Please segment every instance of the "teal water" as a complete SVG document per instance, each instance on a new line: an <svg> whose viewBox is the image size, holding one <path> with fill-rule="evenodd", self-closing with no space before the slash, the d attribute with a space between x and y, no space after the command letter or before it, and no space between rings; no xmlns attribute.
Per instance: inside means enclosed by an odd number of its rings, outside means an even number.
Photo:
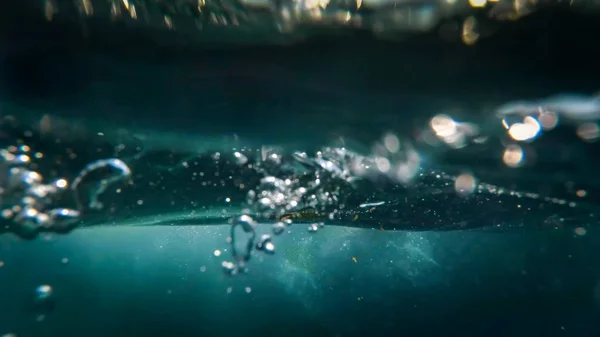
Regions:
<svg viewBox="0 0 600 337"><path fill-rule="evenodd" d="M438 44L432 36L397 44L359 36L341 41L314 41L288 47L181 51L132 43L129 50L59 38L61 30L16 31L13 36L30 38L28 45L3 42L0 141L2 147L0 266L0 334L23 336L382 336L386 335L529 336L597 336L600 292L598 217L597 97L598 51L591 44L594 19L563 17L570 31L541 15L519 24L513 33L499 34L473 47ZM60 42L48 47L39 36Z"/></svg>

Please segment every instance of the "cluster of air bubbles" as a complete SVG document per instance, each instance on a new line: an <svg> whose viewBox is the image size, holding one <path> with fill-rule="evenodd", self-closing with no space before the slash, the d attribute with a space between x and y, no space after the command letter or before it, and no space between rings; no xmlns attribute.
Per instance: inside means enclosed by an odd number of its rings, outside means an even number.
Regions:
<svg viewBox="0 0 600 337"><path fill-rule="evenodd" d="M25 145L20 146L13 146L0 150L0 160L3 167L6 171L6 176L0 184L0 194L2 198L2 205L1 218L10 222L9 228L21 235L28 236L36 233L38 228L53 229L65 229L79 217L79 211L65 208L52 208L53 200L68 187L68 181L62 177L46 184L41 173L31 169L33 159L43 157L42 153L31 153L31 149Z"/></svg>
<svg viewBox="0 0 600 337"><path fill-rule="evenodd" d="M435 145L435 140L440 141L452 148L455 149L463 148L472 142L477 143L481 143L485 141L485 138L480 136L480 131L477 125L467 122L458 121L445 114L440 114L435 116L431 119L429 124L432 132L436 139L429 137L429 133L424 135L424 140L431 145Z"/></svg>
<svg viewBox="0 0 600 337"><path fill-rule="evenodd" d="M281 217L287 214L309 209L317 213L331 207L342 206L341 189L345 186L350 186L358 177L354 172L352 164L355 157L350 156L351 152L341 148L326 148L309 157L305 152L294 152L291 156L284 158L288 162L280 161L281 165L286 164L290 167L297 167L297 170L289 170L281 177L267 176L263 178L255 189L249 192L246 201L249 206L254 206L253 211L265 218Z"/></svg>
<svg viewBox="0 0 600 337"><path fill-rule="evenodd" d="M309 225L308 230L310 233L314 233L318 231L320 227L324 226L324 223L313 223Z"/></svg>
<svg viewBox="0 0 600 337"><path fill-rule="evenodd" d="M600 137L600 127L598 123L600 119L600 98L596 96L574 95L566 95L562 94L549 97L543 99L526 101L512 101L501 105L494 111L507 137L503 144L502 161L509 167L519 167L525 164L527 155L526 148L522 143L531 143L541 136L545 132L549 132L561 124L575 127L577 136L584 142L596 142ZM454 149L459 149L465 147L471 143L480 144L485 143L488 139L477 124L458 120L446 114L437 114L429 120L429 127L420 134L419 141L434 146L444 144Z"/></svg>
<svg viewBox="0 0 600 337"><path fill-rule="evenodd" d="M384 174L394 181L405 184L411 182L421 168L421 158L419 154L409 142L401 142L399 138L393 134L388 134L383 137L381 142L376 143L373 150L374 154L371 159L378 174Z"/></svg>
<svg viewBox="0 0 600 337"><path fill-rule="evenodd" d="M376 151L368 155L362 155L343 147L326 147L312 154L299 151L287 153L281 149L273 147L263 147L257 156L248 156L241 152L234 152L234 163L252 169L261 176L257 184L248 189L245 201L244 215L231 220L231 231L230 240L233 262L227 261L221 264L228 274L236 274L244 270L254 250L270 254L275 253L275 244L271 235L262 235L256 243L257 236L255 219L267 222L273 221L272 228L272 236L278 236L285 232L294 221L309 222L308 232L314 233L324 226L326 221L335 219L338 210L345 208L345 199L355 187L358 180L372 176L384 174L398 181L405 182L413 178L420 167L420 157L412 147L401 143L395 136L388 136L376 147Z"/></svg>
<svg viewBox="0 0 600 337"><path fill-rule="evenodd" d="M305 153L297 152L290 155L283 155L275 149L263 149L258 162L253 165L256 171L263 175L258 184L247 193L246 202L250 212L264 219L278 219L297 210L309 208L317 210L339 203L340 181L348 181L351 173L337 161L328 158L325 152L319 152L313 157L309 158ZM273 229L275 234L280 234L285 226L280 224Z"/></svg>
<svg viewBox="0 0 600 337"><path fill-rule="evenodd" d="M109 159L96 161L85 167L74 180L71 185L65 177L46 182L35 161L44 157L41 152L34 153L28 145L20 146L10 146L0 150L0 164L5 171L6 176L0 181L0 190L1 204L0 217L5 223L2 230L7 230L28 238L33 237L41 231L60 232L67 232L74 228L86 209L79 196L80 184L94 172L108 169L117 170L118 174L100 180L97 186L89 192L90 208L102 208L97 198L103 193L110 184L130 176L131 173L127 165L118 159ZM65 198L67 191L73 196L76 207L70 208L59 205Z"/></svg>
<svg viewBox="0 0 600 337"><path fill-rule="evenodd" d="M502 105L496 110L496 114L509 137L513 142L506 145L503 157L505 164L510 167L518 167L524 163L525 151L520 143L533 141L544 132L550 131L557 127L559 123L575 125L577 136L582 140L588 142L597 141L600 137L600 128L597 123L600 118L600 99L596 97L591 97L580 95L558 95L535 101L520 101L510 102Z"/></svg>
<svg viewBox="0 0 600 337"><path fill-rule="evenodd" d="M300 202L290 190L293 181L289 179L283 180L270 175L261 179L259 184L255 190L250 190L247 195L247 204L255 206L255 211L267 218L279 216L293 208Z"/></svg>

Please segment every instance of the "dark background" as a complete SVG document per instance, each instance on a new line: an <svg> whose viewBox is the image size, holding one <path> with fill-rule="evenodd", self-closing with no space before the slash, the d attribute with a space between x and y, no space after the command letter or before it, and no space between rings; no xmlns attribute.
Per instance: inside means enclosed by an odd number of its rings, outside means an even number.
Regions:
<svg viewBox="0 0 600 337"><path fill-rule="evenodd" d="M458 30L454 39L442 39L436 28L427 34L409 35L398 41L381 40L362 30L336 37L316 37L290 46L269 45L243 46L198 42L184 33L138 29L98 19L84 23L70 20L48 22L37 12L21 10L21 14L13 15L11 4L2 12L1 47L1 82L3 99L62 116L82 116L111 121L122 126L133 126L210 135L231 133L280 143L305 138L328 138L331 134L350 135L360 141L377 138L385 127L408 135L423 121L441 110L452 111L457 117L487 115L498 105L514 99L531 99L564 92L591 94L598 90L598 81L600 48L595 42L600 25L596 15L570 11L564 6L544 10L514 22L488 23L482 15L480 22L494 33L468 48L461 43Z"/></svg>

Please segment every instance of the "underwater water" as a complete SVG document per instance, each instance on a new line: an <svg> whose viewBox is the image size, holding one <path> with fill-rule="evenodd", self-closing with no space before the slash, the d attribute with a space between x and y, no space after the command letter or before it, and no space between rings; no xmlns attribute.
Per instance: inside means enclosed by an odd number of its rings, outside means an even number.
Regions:
<svg viewBox="0 0 600 337"><path fill-rule="evenodd" d="M381 41L361 32L347 38L317 39L291 45L195 48L172 47L136 40L140 33L125 29L117 42L111 42L113 32L93 31L82 38L66 28L29 21L2 32L0 126L0 336L386 336L390 335L513 336L596 336L600 335L599 175L600 100L597 95L600 49L593 43L598 17L550 12L524 18L471 46L440 41L436 34L398 41Z"/></svg>

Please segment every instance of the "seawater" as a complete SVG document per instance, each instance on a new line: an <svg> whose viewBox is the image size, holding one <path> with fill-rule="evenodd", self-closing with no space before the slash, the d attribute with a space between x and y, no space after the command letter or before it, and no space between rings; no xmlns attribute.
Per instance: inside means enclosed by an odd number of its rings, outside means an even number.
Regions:
<svg viewBox="0 0 600 337"><path fill-rule="evenodd" d="M329 335L379 334L387 329L399 329L405 333L429 334L460 330L464 335L488 334L496 323L501 336L505 331L586 334L600 298L595 249L598 245L596 209L586 194L594 192L593 185L575 185L555 196L484 182L472 171L434 165L419 145L405 146L396 135L387 133L364 155L343 146L326 146L313 152L290 151L284 147L232 147L230 151L171 152L136 141L112 140L103 132L75 141L5 122L5 192L11 197L3 199L5 229L1 272L5 303L13 303L2 319L2 326L34 334L68 334L77 329L89 336L134 334L205 333L210 335L297 334L311 333ZM59 208L77 216L67 218L42 216ZM17 216L29 206L39 211L28 218ZM41 186L54 186L57 192L38 195ZM508 132L498 118L498 131ZM435 134L436 123L425 124Z"/></svg>
<svg viewBox="0 0 600 337"><path fill-rule="evenodd" d="M418 69L417 44L408 42L397 49L369 41L364 48L325 45L277 49L198 53L176 65L156 55L139 60L89 51L61 49L30 65L33 73L24 73L18 52L5 57L0 145L2 227L0 241L0 332L9 336L381 336L385 335L518 336L597 336L600 295L598 212L598 103L594 71L590 49L560 46L544 54L532 47L512 48L500 38L494 41L523 57L490 58L475 64L478 57L493 55L488 44L455 54L445 48L427 50L433 69ZM327 54L329 63L315 63L315 49ZM246 67L248 55L262 57L251 71ZM444 55L451 60L449 67L440 66ZM368 71L347 64L366 64ZM65 62L65 54L78 62Z"/></svg>

